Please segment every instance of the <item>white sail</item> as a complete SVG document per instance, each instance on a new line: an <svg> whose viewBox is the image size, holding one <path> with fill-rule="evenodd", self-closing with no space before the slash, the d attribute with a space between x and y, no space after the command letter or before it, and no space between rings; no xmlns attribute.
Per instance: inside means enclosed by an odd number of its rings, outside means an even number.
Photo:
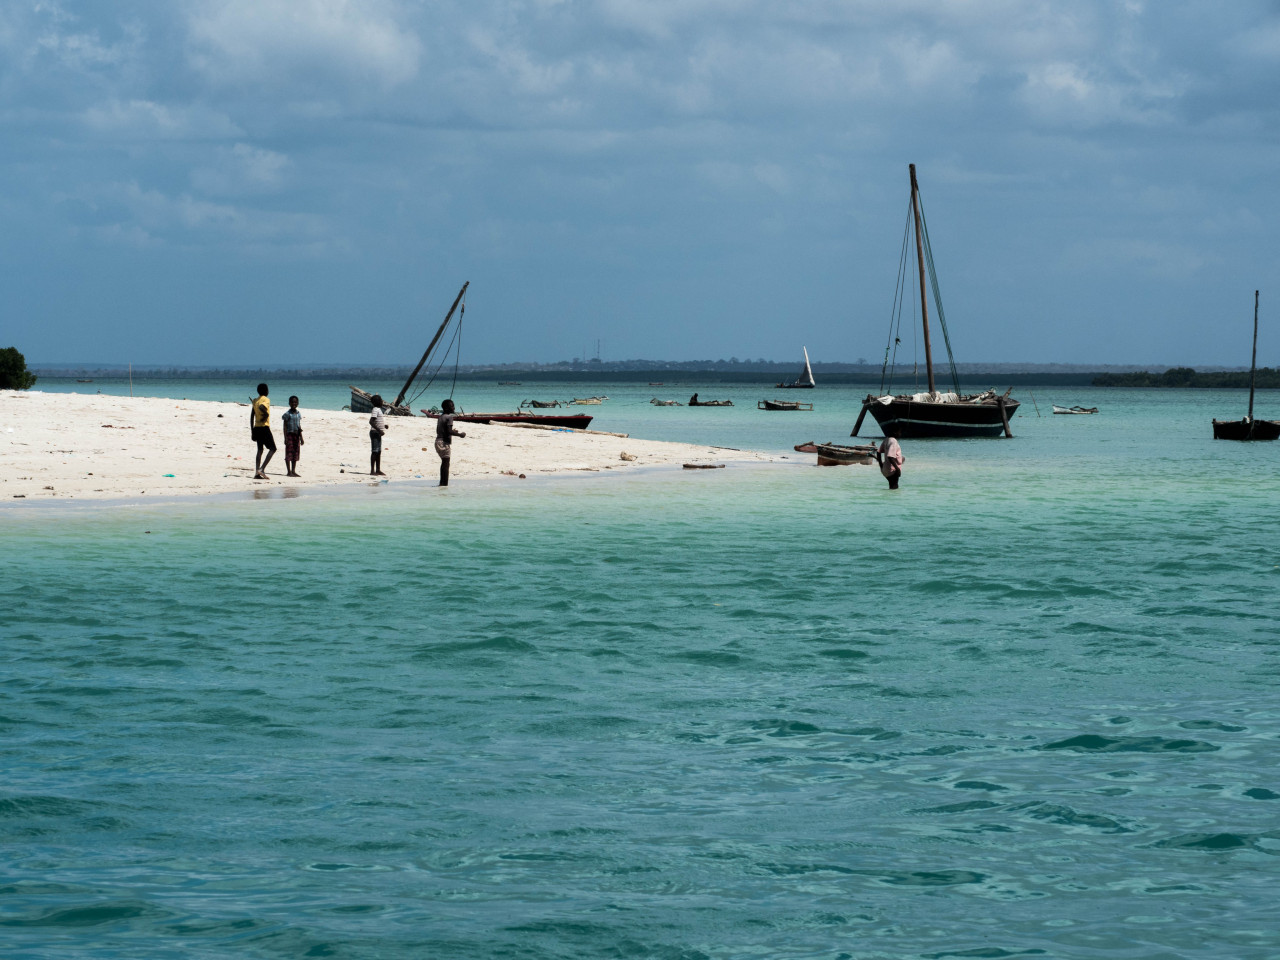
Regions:
<svg viewBox="0 0 1280 960"><path fill-rule="evenodd" d="M815 385L815 380L812 371L809 358L807 352L807 348L802 347L805 359L803 372L797 381L797 384Z"/></svg>

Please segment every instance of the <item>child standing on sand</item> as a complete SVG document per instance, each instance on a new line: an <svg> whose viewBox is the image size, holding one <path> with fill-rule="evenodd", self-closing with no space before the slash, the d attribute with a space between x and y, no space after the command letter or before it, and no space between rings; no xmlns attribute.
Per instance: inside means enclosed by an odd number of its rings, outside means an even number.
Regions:
<svg viewBox="0 0 1280 960"><path fill-rule="evenodd" d="M290 396L289 401L290 406L288 411L282 415L281 421L284 434L285 450L284 456L287 468L287 477L298 477L296 466L300 456L300 447L304 442L302 434L301 416L298 408L299 400L297 396Z"/></svg>
<svg viewBox="0 0 1280 960"><path fill-rule="evenodd" d="M383 407L383 401L380 395L374 395L371 400L372 408L372 414L370 418L370 438L371 444L370 475L385 476L381 468L382 438L387 429Z"/></svg>
<svg viewBox="0 0 1280 960"><path fill-rule="evenodd" d="M276 449L276 444L270 429L269 419L270 413L270 402L268 398L268 384L260 383L257 388L258 396L251 404L251 437L257 444L254 479L267 480L265 470ZM267 453L265 459L262 456L265 449Z"/></svg>

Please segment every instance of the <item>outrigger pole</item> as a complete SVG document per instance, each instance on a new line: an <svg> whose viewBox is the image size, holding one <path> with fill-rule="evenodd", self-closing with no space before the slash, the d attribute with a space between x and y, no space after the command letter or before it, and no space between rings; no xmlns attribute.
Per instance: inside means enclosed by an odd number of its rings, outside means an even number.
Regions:
<svg viewBox="0 0 1280 960"><path fill-rule="evenodd" d="M443 321L422 357L402 388L392 406L399 407L416 377L432 353L458 307L469 285L469 281L463 283L463 285Z"/></svg>

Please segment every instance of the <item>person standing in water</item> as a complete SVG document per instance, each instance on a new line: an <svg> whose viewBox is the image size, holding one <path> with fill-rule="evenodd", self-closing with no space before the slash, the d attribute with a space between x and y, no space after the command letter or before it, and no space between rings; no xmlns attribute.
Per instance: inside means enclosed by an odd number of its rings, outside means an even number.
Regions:
<svg viewBox="0 0 1280 960"><path fill-rule="evenodd" d="M268 480L265 470L277 447L270 428L270 402L268 398L269 389L267 383L260 383L257 388L258 397L251 403L251 437L257 444L254 480ZM263 451L267 451L264 460Z"/></svg>
<svg viewBox="0 0 1280 960"><path fill-rule="evenodd" d="M902 464L906 461L898 441L891 437L886 437L876 453L882 475L886 477L890 490L897 490L902 472Z"/></svg>
<svg viewBox="0 0 1280 960"><path fill-rule="evenodd" d="M381 469L382 437L386 433L387 428L383 406L383 401L380 395L374 395L371 399L372 413L370 420L370 430L369 434L371 444L370 475L383 476Z"/></svg>
<svg viewBox="0 0 1280 960"><path fill-rule="evenodd" d="M435 442L435 450L441 459L439 486L448 486L451 456L451 441L453 436L465 438L466 434L454 429L454 420L455 406L452 399L445 399L441 405L441 414L437 420L437 432Z"/></svg>

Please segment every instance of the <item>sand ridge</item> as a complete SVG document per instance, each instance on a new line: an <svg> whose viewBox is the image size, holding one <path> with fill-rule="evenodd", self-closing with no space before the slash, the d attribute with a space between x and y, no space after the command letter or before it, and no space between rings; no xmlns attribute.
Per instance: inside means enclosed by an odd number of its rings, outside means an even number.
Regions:
<svg viewBox="0 0 1280 960"><path fill-rule="evenodd" d="M288 409L286 398L273 398L271 425L278 449L268 468L268 481L252 480L256 445L250 440L249 404L33 391L0 391L0 502L45 501L54 498L111 500L203 495L279 485L328 486L369 484L368 414L301 408L304 440L298 467L300 479L287 478L280 415ZM475 424L457 424L467 437L454 440L451 484L470 478L574 473L583 471L628 470L687 464L779 462L773 454L578 432ZM429 481L438 476L439 461L434 451L435 420L424 418L388 418L389 430L384 438L382 468L389 480Z"/></svg>

